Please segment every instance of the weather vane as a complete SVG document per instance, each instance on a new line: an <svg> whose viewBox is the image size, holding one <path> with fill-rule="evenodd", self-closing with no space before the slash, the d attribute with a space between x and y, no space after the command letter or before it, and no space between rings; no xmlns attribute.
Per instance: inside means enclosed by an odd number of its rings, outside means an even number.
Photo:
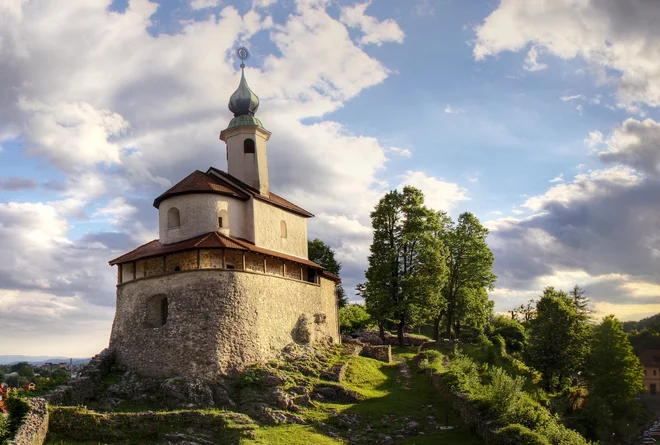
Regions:
<svg viewBox="0 0 660 445"><path fill-rule="evenodd" d="M249 51L245 46L241 46L236 50L236 54L239 59L241 60L241 64L240 66L243 70L245 67L244 61L248 59L250 55Z"/></svg>

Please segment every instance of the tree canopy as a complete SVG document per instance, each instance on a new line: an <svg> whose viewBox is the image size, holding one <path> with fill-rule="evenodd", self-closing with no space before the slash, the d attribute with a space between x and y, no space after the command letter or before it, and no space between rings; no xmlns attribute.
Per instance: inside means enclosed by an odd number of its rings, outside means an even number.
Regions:
<svg viewBox="0 0 660 445"><path fill-rule="evenodd" d="M318 238L313 239L315 240L308 240L308 258L312 261L324 267L329 272L339 277L341 269L341 263L336 260L335 255L335 251L328 245ZM345 307L348 303L348 299L341 283L337 284L337 297L339 308Z"/></svg>

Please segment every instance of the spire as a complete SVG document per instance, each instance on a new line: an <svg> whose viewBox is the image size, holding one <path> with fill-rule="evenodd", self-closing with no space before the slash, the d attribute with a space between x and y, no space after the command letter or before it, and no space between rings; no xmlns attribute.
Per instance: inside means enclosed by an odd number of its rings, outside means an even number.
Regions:
<svg viewBox="0 0 660 445"><path fill-rule="evenodd" d="M235 117L230 123L229 128L240 125L251 125L262 126L260 121L253 116L259 108L259 100L257 96L249 87L246 80L244 71L245 67L244 61L249 57L249 51L244 47L240 47L237 51L237 55L241 61L241 80L237 89L230 98L228 107Z"/></svg>

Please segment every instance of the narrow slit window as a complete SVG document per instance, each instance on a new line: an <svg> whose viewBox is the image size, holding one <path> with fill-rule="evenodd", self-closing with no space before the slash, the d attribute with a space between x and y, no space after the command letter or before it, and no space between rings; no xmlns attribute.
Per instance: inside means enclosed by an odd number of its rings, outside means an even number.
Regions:
<svg viewBox="0 0 660 445"><path fill-rule="evenodd" d="M168 210L167 217L167 225L168 229L171 229L180 227L180 212L178 208L174 207L173 207Z"/></svg>

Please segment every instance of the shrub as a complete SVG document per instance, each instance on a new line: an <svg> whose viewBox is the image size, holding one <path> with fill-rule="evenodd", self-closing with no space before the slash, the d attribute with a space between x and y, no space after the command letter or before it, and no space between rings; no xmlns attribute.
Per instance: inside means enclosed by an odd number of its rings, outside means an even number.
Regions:
<svg viewBox="0 0 660 445"><path fill-rule="evenodd" d="M549 441L537 433L522 425L516 424L512 424L498 430L498 435L515 440L515 443L521 445L551 445Z"/></svg>
<svg viewBox="0 0 660 445"><path fill-rule="evenodd" d="M340 328L341 332L347 334L370 327L372 324L370 316L362 305L356 304L351 304L340 309L339 313L340 323Z"/></svg>
<svg viewBox="0 0 660 445"><path fill-rule="evenodd" d="M482 385L479 372L479 368L477 364L467 356L456 350L447 371L444 375L444 380L450 387L459 392L470 394L480 394Z"/></svg>
<svg viewBox="0 0 660 445"><path fill-rule="evenodd" d="M418 354L415 360L417 363L420 369L424 370L426 369L430 369L436 372L442 372L444 368L443 367L443 354L436 350L424 350Z"/></svg>

